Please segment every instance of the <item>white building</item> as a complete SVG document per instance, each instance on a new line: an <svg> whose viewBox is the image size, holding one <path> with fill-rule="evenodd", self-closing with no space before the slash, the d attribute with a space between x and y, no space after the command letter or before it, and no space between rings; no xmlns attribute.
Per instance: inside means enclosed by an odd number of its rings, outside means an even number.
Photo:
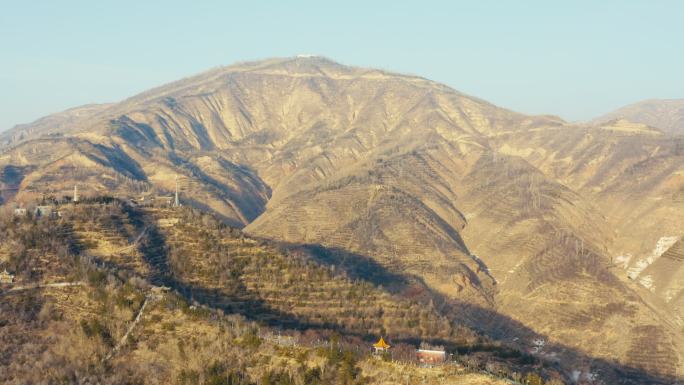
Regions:
<svg viewBox="0 0 684 385"><path fill-rule="evenodd" d="M14 275L10 274L6 269L4 271L0 272L0 283L5 283L5 284L9 283L10 284L14 282Z"/></svg>

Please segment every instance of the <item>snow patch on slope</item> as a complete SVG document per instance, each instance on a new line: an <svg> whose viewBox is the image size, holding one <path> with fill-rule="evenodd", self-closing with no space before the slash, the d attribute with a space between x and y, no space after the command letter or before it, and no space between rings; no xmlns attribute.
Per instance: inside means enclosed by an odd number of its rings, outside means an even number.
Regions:
<svg viewBox="0 0 684 385"><path fill-rule="evenodd" d="M679 240L679 237L673 236L663 236L658 240L654 249L649 256L643 259L638 260L635 265L628 269L628 277L631 279L636 279L642 271L646 269L650 265L654 262L663 254L673 245Z"/></svg>
<svg viewBox="0 0 684 385"><path fill-rule="evenodd" d="M628 270L629 264L630 262L633 257L633 255L629 253L615 257L614 264L618 265L622 265L622 268L626 270L627 268Z"/></svg>
<svg viewBox="0 0 684 385"><path fill-rule="evenodd" d="M645 275L639 279L639 283L644 287L648 289L652 292L655 292L654 280L652 276L650 275Z"/></svg>

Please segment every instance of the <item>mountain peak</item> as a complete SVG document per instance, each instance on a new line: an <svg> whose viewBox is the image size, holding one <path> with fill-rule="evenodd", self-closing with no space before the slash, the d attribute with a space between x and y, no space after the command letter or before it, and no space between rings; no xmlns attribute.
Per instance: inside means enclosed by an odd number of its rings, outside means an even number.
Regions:
<svg viewBox="0 0 684 385"><path fill-rule="evenodd" d="M319 74L323 71L335 71L348 72L355 67L346 66L326 57L312 54L301 54L291 57L270 59L249 63L261 70L279 68L290 71ZM233 68L233 66L227 68Z"/></svg>

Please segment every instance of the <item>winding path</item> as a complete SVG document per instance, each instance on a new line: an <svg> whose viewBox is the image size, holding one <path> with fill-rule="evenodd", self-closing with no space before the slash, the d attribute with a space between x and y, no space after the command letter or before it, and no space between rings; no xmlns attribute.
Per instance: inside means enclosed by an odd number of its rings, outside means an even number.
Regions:
<svg viewBox="0 0 684 385"><path fill-rule="evenodd" d="M103 358L103 361L106 361L110 359L125 345L130 334L138 324L142 318L143 313L151 297L148 295L145 299L134 320L127 330L125 334L121 338L117 344L108 355Z"/></svg>
<svg viewBox="0 0 684 385"><path fill-rule="evenodd" d="M150 225L146 225L141 231L139 235L135 238L133 242L128 245L121 248L115 251L114 253L122 253L127 252L131 250L138 245L146 233Z"/></svg>
<svg viewBox="0 0 684 385"><path fill-rule="evenodd" d="M8 289L3 292L8 293L20 291L30 290L44 288L60 288L65 287L80 286L84 285L84 282L77 281L79 282L62 282L42 284L35 284L19 286L15 286Z"/></svg>

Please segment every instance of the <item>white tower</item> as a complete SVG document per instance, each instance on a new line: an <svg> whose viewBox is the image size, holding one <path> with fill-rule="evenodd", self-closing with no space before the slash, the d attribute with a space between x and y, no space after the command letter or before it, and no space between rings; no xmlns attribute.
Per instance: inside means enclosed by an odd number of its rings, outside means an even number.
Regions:
<svg viewBox="0 0 684 385"><path fill-rule="evenodd" d="M178 207L180 206L179 199L178 179L178 175L176 175L175 180L175 194L174 207Z"/></svg>
<svg viewBox="0 0 684 385"><path fill-rule="evenodd" d="M75 183L74 187L73 200L73 202L78 202L79 200L79 195L77 186Z"/></svg>

